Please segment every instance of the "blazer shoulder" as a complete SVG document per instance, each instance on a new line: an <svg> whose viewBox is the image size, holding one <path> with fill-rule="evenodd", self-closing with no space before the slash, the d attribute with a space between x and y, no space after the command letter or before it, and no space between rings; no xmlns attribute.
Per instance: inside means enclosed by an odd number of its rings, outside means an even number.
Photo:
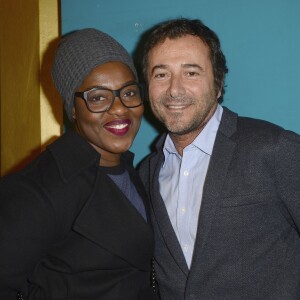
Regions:
<svg viewBox="0 0 300 300"><path fill-rule="evenodd" d="M264 142L270 141L274 142L278 140L279 137L285 130L281 127L268 121L257 119L246 117L237 117L237 128L235 136L240 139L247 140L254 140Z"/></svg>
<svg viewBox="0 0 300 300"><path fill-rule="evenodd" d="M224 107L223 115L221 121L219 129L219 136L225 136L237 144L239 149L243 148L247 150L249 153L250 149L262 149L262 148L271 150L271 149L275 150L276 146L281 147L281 144L284 144L286 140L298 141L300 137L297 134L287 130L280 126L265 120L258 119L249 117L239 116L235 113Z"/></svg>
<svg viewBox="0 0 300 300"><path fill-rule="evenodd" d="M275 124L268 121L254 118L248 117L244 117L240 116L236 119L238 120L237 125L238 125L238 129L241 129L245 130L249 129L253 130L254 129L273 132L279 133L277 132L284 130L283 128L278 125Z"/></svg>
<svg viewBox="0 0 300 300"><path fill-rule="evenodd" d="M226 107L223 107L223 114L220 125L219 130L224 134L228 136L235 136L235 137L252 135L257 136L261 134L264 135L277 135L285 129L277 125L267 121L259 119L248 117L240 116L234 112L233 112Z"/></svg>

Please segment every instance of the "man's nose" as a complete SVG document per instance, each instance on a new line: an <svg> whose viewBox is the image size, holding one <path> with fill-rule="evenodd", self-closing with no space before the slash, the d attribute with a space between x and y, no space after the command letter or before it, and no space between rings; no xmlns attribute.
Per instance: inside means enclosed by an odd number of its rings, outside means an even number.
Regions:
<svg viewBox="0 0 300 300"><path fill-rule="evenodd" d="M182 81L181 77L176 75L173 75L170 80L170 84L168 89L168 93L172 98L176 98L185 94L185 89L183 84Z"/></svg>

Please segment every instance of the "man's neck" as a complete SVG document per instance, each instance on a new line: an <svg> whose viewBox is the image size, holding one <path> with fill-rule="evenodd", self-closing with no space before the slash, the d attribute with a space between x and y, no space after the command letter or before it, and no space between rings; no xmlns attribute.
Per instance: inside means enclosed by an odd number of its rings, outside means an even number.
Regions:
<svg viewBox="0 0 300 300"><path fill-rule="evenodd" d="M203 130L204 126L199 129L200 130L195 131L182 135L175 134L171 133L169 133L172 140L179 155L182 156L183 154L183 149L192 143L195 139L201 132Z"/></svg>

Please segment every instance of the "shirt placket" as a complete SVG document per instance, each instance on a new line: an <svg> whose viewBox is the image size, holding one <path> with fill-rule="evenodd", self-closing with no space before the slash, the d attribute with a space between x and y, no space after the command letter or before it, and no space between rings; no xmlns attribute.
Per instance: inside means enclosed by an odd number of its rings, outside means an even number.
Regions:
<svg viewBox="0 0 300 300"><path fill-rule="evenodd" d="M179 189L178 194L178 203L176 217L177 215L177 229L182 250L187 261L187 263L190 259L192 248L189 232L190 214L187 204L189 192L188 189L188 184L190 173L190 169L183 155L181 162L180 170L180 174L178 188Z"/></svg>

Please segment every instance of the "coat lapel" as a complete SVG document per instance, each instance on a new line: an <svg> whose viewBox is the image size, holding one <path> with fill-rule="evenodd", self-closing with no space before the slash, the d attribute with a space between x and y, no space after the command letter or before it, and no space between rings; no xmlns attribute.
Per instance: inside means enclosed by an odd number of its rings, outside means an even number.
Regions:
<svg viewBox="0 0 300 300"><path fill-rule="evenodd" d="M141 269L148 270L150 266L149 262L152 255L153 245L152 229L139 213L108 176L104 175L98 168L98 173L94 190L81 211L74 224L73 229L93 242Z"/></svg>
<svg viewBox="0 0 300 300"><path fill-rule="evenodd" d="M153 209L154 222L156 222L158 226L160 233L163 238L167 248L182 271L187 276L189 270L187 265L181 248L176 235L169 218L168 213L163 200L160 194L159 189L159 180L158 182L160 168L164 160L164 156L160 146L157 146L160 148L157 154L150 159L150 190L149 190L151 202ZM164 142L165 136L159 141Z"/></svg>
<svg viewBox="0 0 300 300"><path fill-rule="evenodd" d="M236 146L236 143L230 139L232 135L236 130L237 115L225 108L224 107L223 115L216 138L212 155L207 173L203 190L203 194L200 212L199 215L197 232L193 258L191 269L191 274L195 273L199 273L199 269L201 270L201 266L199 267L199 264L204 263L202 256L207 238L210 233L211 225L214 221L214 217L222 189L231 160Z"/></svg>
<svg viewBox="0 0 300 300"><path fill-rule="evenodd" d="M88 199L84 200L85 204L78 215L73 226L74 230L95 243L127 261L138 268L146 270L150 269L150 261L153 251L153 233L151 228L141 215L137 212L135 208L108 176L102 173L98 167L100 156L88 142L75 132L69 131L59 139L48 147L56 162L62 179L66 183L72 180L81 173L89 174L91 190ZM141 187L141 182L134 175L132 164L133 156L130 152L122 154L122 161L126 166L133 181L145 204L146 210L148 209L145 193Z"/></svg>
<svg viewBox="0 0 300 300"><path fill-rule="evenodd" d="M149 224L150 222L150 211L149 200L143 184L139 176L137 176L137 171L133 167L133 162L134 156L131 152L127 152L122 155L122 161L127 167L126 169L128 170L131 180L135 186L136 189L139 194L140 195L144 205L146 213L147 221Z"/></svg>

